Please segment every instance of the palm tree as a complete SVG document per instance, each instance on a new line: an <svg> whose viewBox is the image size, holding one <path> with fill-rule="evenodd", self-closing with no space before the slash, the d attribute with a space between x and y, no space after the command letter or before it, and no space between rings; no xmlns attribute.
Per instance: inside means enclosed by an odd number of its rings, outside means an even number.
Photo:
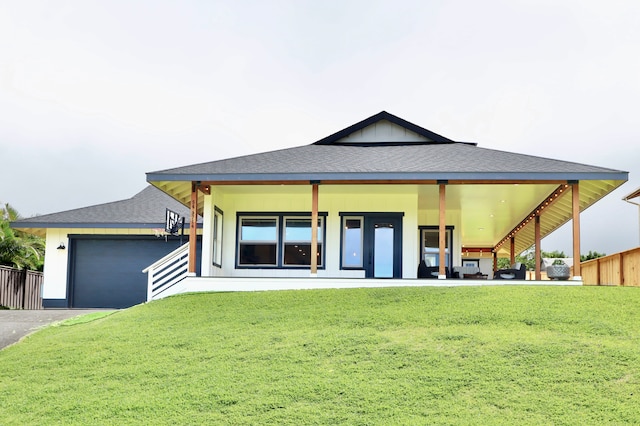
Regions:
<svg viewBox="0 0 640 426"><path fill-rule="evenodd" d="M7 203L0 207L0 264L14 267L19 269L42 270L44 262L44 252L45 244L42 238L19 230L15 230L10 227L10 222L22 219L16 209L15 209Z"/></svg>

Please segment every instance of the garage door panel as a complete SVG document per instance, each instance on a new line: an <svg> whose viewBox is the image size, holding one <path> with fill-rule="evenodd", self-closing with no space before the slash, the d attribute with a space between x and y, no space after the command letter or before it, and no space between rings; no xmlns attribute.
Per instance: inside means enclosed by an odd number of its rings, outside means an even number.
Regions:
<svg viewBox="0 0 640 426"><path fill-rule="evenodd" d="M71 305L76 308L125 308L145 301L147 292L147 276L142 270L178 247L180 241L170 239L166 241L162 239L137 239L116 238L112 239L72 239L72 253Z"/></svg>

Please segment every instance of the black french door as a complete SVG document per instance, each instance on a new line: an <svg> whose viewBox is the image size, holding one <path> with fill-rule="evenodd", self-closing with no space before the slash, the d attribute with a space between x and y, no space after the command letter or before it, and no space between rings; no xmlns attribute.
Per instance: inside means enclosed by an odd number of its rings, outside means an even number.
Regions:
<svg viewBox="0 0 640 426"><path fill-rule="evenodd" d="M364 242L365 278L402 278L402 214L381 213L379 214L367 214L364 219Z"/></svg>

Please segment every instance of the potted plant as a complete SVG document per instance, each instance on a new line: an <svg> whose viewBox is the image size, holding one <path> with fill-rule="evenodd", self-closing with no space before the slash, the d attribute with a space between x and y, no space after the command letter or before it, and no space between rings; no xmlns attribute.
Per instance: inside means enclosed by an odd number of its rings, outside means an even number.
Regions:
<svg viewBox="0 0 640 426"><path fill-rule="evenodd" d="M570 267L561 259L556 259L552 264L546 268L548 278L552 280L567 280L570 276Z"/></svg>

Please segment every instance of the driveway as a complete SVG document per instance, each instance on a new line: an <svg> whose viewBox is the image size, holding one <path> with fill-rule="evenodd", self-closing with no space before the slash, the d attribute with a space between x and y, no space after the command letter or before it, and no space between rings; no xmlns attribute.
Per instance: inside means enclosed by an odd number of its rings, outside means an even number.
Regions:
<svg viewBox="0 0 640 426"><path fill-rule="evenodd" d="M33 332L42 327L52 323L98 311L104 311L101 309L56 309L34 310L6 310L2 309L0 312L0 350L12 344L17 342L25 336Z"/></svg>

